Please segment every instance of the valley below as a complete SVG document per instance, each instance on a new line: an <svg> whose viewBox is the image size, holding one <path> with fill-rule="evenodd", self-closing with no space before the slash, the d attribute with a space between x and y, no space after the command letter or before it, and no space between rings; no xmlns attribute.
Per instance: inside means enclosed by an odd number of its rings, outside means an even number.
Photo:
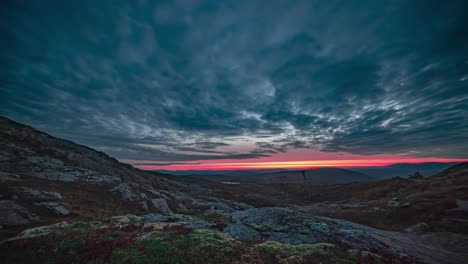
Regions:
<svg viewBox="0 0 468 264"><path fill-rule="evenodd" d="M240 179L230 176L185 177L140 170L87 147L56 138L5 118L0 118L0 256L4 263L438 263L466 263L468 248L468 163L455 164L433 175L422 176L416 173L406 177L368 178L364 173L353 173L356 180L346 181L338 168L334 172L338 180L325 183L321 181L303 181L300 174L290 178L282 172L273 172L275 180L242 180L236 184L226 184L222 182ZM332 177L324 173L306 172L318 179Z"/></svg>

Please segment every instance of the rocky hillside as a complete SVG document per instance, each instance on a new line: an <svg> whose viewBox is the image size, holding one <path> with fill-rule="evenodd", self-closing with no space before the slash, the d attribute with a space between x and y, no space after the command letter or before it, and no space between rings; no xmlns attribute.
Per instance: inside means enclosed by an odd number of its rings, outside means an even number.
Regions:
<svg viewBox="0 0 468 264"><path fill-rule="evenodd" d="M0 118L0 257L4 263L100 263L104 262L115 263L462 263L465 256L462 252L468 240L465 236L457 234L445 235L425 232L425 239L414 233L388 232L344 221L321 216L309 206L283 202L294 200L289 188L270 196L265 190L278 190L276 186L227 186L198 179L181 179L162 174L141 171L89 148L56 138L5 118ZM455 244L450 248L444 243L426 242L448 237ZM450 176L438 175L442 179L451 179ZM312 188L300 184L301 188Z"/></svg>
<svg viewBox="0 0 468 264"><path fill-rule="evenodd" d="M159 212L168 214L175 213L198 213L217 210L230 211L250 208L245 204L222 200L210 195L210 190L199 184L185 184L169 179L166 174L148 173L119 162L105 154L69 141L59 139L8 119L0 116L0 179L1 183L0 222L3 234L12 228L14 233L22 225L35 225L69 217L86 217L107 216L125 213Z"/></svg>

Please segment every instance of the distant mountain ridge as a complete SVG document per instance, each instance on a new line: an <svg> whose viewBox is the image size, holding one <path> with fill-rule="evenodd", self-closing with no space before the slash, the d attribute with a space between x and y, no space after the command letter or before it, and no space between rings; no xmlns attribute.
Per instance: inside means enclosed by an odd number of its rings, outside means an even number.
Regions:
<svg viewBox="0 0 468 264"><path fill-rule="evenodd" d="M421 173L423 176L427 177L438 173L459 163L456 162L451 162L447 163L439 162L428 162L424 163L418 163L414 164L408 163L401 163L389 165L387 166L371 167L351 168L351 170L369 175L374 177L378 179L386 179L398 176L403 177L407 177L417 172Z"/></svg>
<svg viewBox="0 0 468 264"><path fill-rule="evenodd" d="M310 184L333 183L338 183L359 182L370 181L374 180L373 177L357 172L345 169L337 168L319 168L315 169L307 170L286 171L267 173L258 174L252 176L252 181L257 182L280 183L303 183Z"/></svg>
<svg viewBox="0 0 468 264"><path fill-rule="evenodd" d="M237 174L233 172L229 174L225 174L221 171L216 174L199 174L183 175L189 177L201 178L214 181L230 181L248 183L268 184L273 183L294 183L317 184L330 184L341 183L358 182L373 181L374 178L362 173L340 168L316 168L318 169L300 170L283 170L270 172L258 171L247 173Z"/></svg>
<svg viewBox="0 0 468 264"><path fill-rule="evenodd" d="M459 164L455 162L444 163L442 162L427 162L414 164L408 163L399 163L386 166L370 167L359 167L347 169L337 168L319 168L306 170L306 183L311 184L338 183L359 182L388 179L398 176L405 178L417 172L427 177L437 174L452 166ZM185 170L181 171L161 170L154 171L161 173L169 174L182 177L192 177L201 178L214 181L232 181L262 183L303 183L304 179L300 170L274 169L266 170L230 170L226 171L204 170Z"/></svg>

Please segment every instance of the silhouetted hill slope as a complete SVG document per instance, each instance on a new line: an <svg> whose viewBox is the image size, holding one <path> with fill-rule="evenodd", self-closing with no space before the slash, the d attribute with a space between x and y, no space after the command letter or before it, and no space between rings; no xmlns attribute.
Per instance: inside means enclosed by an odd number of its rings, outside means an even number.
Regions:
<svg viewBox="0 0 468 264"><path fill-rule="evenodd" d="M415 164L405 163L394 164L387 166L372 167L352 168L351 170L363 173L374 177L378 179L386 179L398 176L403 177L408 177L408 175L412 175L416 172L421 173L425 177L433 175L442 171L452 166L458 164L453 162L448 163L432 162L425 163L419 163Z"/></svg>

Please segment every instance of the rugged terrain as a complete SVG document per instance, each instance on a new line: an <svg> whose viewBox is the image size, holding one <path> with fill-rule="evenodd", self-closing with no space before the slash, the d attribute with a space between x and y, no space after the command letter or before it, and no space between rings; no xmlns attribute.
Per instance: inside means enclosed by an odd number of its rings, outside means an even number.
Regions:
<svg viewBox="0 0 468 264"><path fill-rule="evenodd" d="M164 174L141 171L92 149L56 138L5 118L0 118L0 192L1 258L7 263L28 262L76 263L105 261L115 263L280 263L462 263L467 257L466 206L467 164L458 165L432 177L422 178L417 175L408 179L399 178L378 182L323 185L249 183L233 186L197 178L177 178Z"/></svg>

